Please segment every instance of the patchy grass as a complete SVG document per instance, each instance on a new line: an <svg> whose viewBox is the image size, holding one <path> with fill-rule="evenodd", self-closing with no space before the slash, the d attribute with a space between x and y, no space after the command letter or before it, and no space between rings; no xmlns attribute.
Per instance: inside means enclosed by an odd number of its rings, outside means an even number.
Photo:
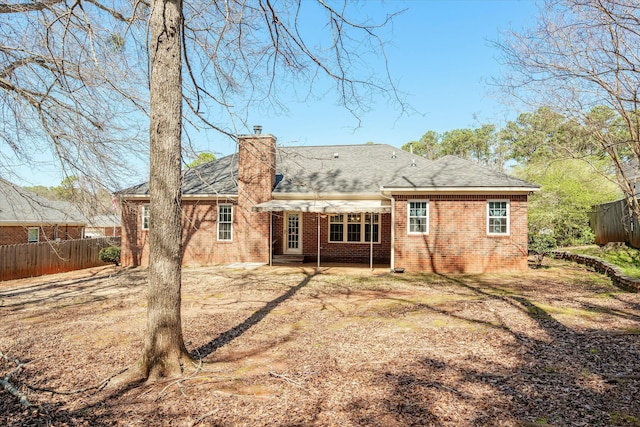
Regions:
<svg viewBox="0 0 640 427"><path fill-rule="evenodd" d="M569 248L568 250L574 253L592 256L602 259L605 261L617 266L629 277L640 278L640 251L636 249L627 246L599 247L594 245L594 246L575 248Z"/></svg>

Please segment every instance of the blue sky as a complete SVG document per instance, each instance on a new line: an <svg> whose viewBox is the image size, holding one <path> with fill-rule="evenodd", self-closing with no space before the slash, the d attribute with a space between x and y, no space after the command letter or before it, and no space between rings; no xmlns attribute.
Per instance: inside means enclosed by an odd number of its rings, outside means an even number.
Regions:
<svg viewBox="0 0 640 427"><path fill-rule="evenodd" d="M383 2L370 0L364 4L372 18L378 20L388 12L407 9L395 18L392 29L384 37L388 44L386 48L392 77L413 111L404 115L384 99L375 100L369 113L361 115L361 124L344 109L334 105L335 96L304 102L282 96L288 107L288 113L271 116L249 112L249 123L263 125L263 132L275 135L281 145L361 144L370 141L389 144L398 147L409 141L418 139L428 130L442 132L458 128L472 128L484 123L492 123L499 126L516 117L519 111L504 105L494 98L495 92L487 82L500 75L499 52L490 43L498 39L501 29L531 27L538 12L533 0L399 0ZM201 134L194 137L195 149L214 152L219 156L232 153L236 148L227 138L213 134ZM63 177L56 180L54 171L42 169L38 171L33 170L21 175L28 179L22 185L57 185ZM148 166L141 163L137 174L122 184L131 185L148 180Z"/></svg>
<svg viewBox="0 0 640 427"><path fill-rule="evenodd" d="M382 99L374 105L372 111L361 116L361 124L343 108L333 105L334 97L310 102L289 101L289 114L279 116L249 115L249 123L263 125L263 132L274 134L282 145L360 144L370 141L389 144L399 147L409 141L418 139L428 130L442 132L458 128L476 127L483 123L501 124L516 117L519 112L495 100L495 90L487 82L500 75L499 53L490 43L498 39L501 30L531 26L538 11L533 0L415 0L409 1L368 2L366 6L373 16L383 16L386 10L407 10L395 18L392 31L386 37L390 44L386 48L392 76L406 100L415 111L401 116L399 110ZM198 142L199 149L227 154L234 150L234 146L218 136Z"/></svg>

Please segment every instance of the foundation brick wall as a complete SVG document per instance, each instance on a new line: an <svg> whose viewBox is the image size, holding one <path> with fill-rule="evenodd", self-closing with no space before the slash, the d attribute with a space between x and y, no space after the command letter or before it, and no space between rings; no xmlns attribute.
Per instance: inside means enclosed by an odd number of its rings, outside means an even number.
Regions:
<svg viewBox="0 0 640 427"><path fill-rule="evenodd" d="M395 267L413 271L448 273L474 273L516 271L527 271L528 242L527 229L527 196L489 195L477 195L403 196L395 196ZM506 236L487 236L487 199L510 200L510 234ZM407 231L407 200L429 200L429 235L409 235Z"/></svg>
<svg viewBox="0 0 640 427"><path fill-rule="evenodd" d="M0 226L0 245L7 245L28 243L28 230L32 226ZM83 238L84 227L80 226L58 226L57 238L61 240L66 240L79 239ZM39 241L41 242L53 240L56 238L55 226L39 226Z"/></svg>

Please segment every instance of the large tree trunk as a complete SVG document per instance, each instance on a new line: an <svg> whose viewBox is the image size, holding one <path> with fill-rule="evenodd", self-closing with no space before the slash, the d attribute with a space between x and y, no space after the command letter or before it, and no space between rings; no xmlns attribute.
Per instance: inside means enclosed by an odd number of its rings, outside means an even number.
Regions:
<svg viewBox="0 0 640 427"><path fill-rule="evenodd" d="M181 374L183 358L188 358L182 335L181 314L181 263L182 259L181 226L181 135L182 101L181 58L182 0L153 0L150 19L151 35L150 51L151 63L150 106L150 250L148 286L147 330L141 368L142 374L150 380L163 377L173 377Z"/></svg>

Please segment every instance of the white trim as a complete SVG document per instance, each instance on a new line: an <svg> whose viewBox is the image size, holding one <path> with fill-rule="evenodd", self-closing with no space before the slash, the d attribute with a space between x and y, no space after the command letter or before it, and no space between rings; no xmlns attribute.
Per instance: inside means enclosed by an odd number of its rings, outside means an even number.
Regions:
<svg viewBox="0 0 640 427"><path fill-rule="evenodd" d="M487 199L486 206L486 232L488 236L510 236L510 223L511 219L510 214L510 199ZM506 203L506 233L498 233L490 231L490 215L490 209L489 207L491 202L499 202ZM502 217L492 217L495 218L504 218Z"/></svg>
<svg viewBox="0 0 640 427"><path fill-rule="evenodd" d="M540 188L534 187L529 188L517 187L417 187L413 188L399 187L384 187L380 189L382 193L388 195L413 195L417 193L449 194L456 195L492 194L526 195L540 190Z"/></svg>
<svg viewBox="0 0 640 427"><path fill-rule="evenodd" d="M38 227L29 227L28 229L28 233L27 237L28 243L36 243L40 242L40 238L39 240L40 234L40 228ZM36 232L36 240L31 240L29 235L32 230L35 230Z"/></svg>
<svg viewBox="0 0 640 427"><path fill-rule="evenodd" d="M411 199L407 201L407 231L408 235L428 235L430 231L430 204L429 199ZM421 232L411 231L411 203L426 203L426 232Z"/></svg>
<svg viewBox="0 0 640 427"><path fill-rule="evenodd" d="M87 224L83 222L69 222L59 221L47 222L31 220L19 221L15 221L0 221L0 227L16 226L23 227L31 226L33 227L38 226L43 227L62 226L66 226L83 227Z"/></svg>
<svg viewBox="0 0 640 427"><path fill-rule="evenodd" d="M283 239L283 253L289 255L301 255L303 252L303 217L301 212L286 212L284 216ZM298 226L298 248L294 249L289 248L288 244L289 242L289 220L291 214L297 216Z"/></svg>
<svg viewBox="0 0 640 427"><path fill-rule="evenodd" d="M327 243L336 244L381 244L381 213L376 212L372 213L362 212L350 212L353 214L361 215L360 224L361 228L360 233L362 238L358 241L348 241L348 227L349 223L348 218L349 213L340 213L329 214L327 218L328 224ZM331 217L343 215L343 221L332 223L335 224L342 224L343 226L342 240L337 241L331 240L331 223L332 225ZM378 226L378 239L372 242L368 241L367 238L372 233L374 224ZM366 224L367 226L366 218L367 214L372 216L372 223L368 234L366 231ZM377 221L373 220L377 215Z"/></svg>
<svg viewBox="0 0 640 427"><path fill-rule="evenodd" d="M230 203L218 203L217 206L216 234L217 241L222 242L233 242L233 232L234 226L233 228L234 218L234 205ZM231 219L228 223L227 221L221 223L230 224L230 239L220 239L220 223L221 225L220 216L220 207L226 207L230 207L230 213Z"/></svg>
<svg viewBox="0 0 640 427"><path fill-rule="evenodd" d="M181 197L184 201L186 199L209 200L218 200L222 199L237 200L239 195L235 194L198 194L194 195L190 194L182 194ZM131 201L150 200L150 195L146 194L147 195L120 195L121 199L125 201Z"/></svg>

